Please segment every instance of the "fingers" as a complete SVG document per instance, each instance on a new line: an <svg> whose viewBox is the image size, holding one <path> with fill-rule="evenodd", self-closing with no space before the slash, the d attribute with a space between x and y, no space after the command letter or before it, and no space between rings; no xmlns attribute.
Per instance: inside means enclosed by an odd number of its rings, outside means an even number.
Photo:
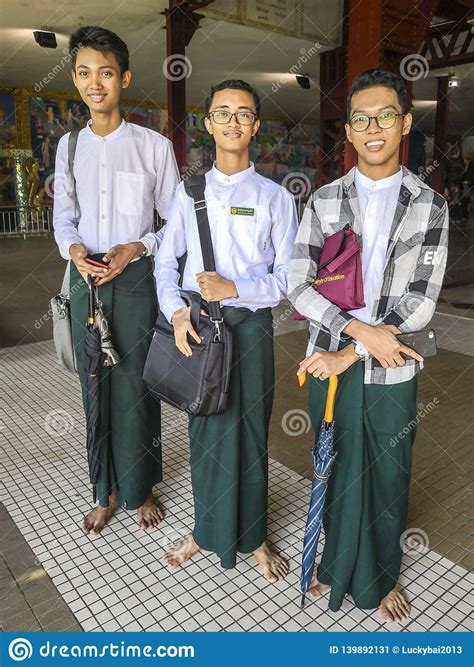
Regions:
<svg viewBox="0 0 474 667"><path fill-rule="evenodd" d="M186 321L177 325L175 328L175 342L178 348L184 355L188 357L192 356L192 349L189 343L188 334L198 343L201 343L201 338L192 326L190 321Z"/></svg>
<svg viewBox="0 0 474 667"><path fill-rule="evenodd" d="M404 353L414 359L420 362L423 361L423 357L410 348L404 345L403 344L400 351Z"/></svg>
<svg viewBox="0 0 474 667"><path fill-rule="evenodd" d="M187 331L192 338L198 343L202 342L201 341L201 338L192 326L190 323Z"/></svg>
<svg viewBox="0 0 474 667"><path fill-rule="evenodd" d="M89 264L83 260L77 260L77 258L75 262L76 267L80 273L89 274L98 277L102 277L106 272L107 274L108 269L105 269Z"/></svg>
<svg viewBox="0 0 474 667"><path fill-rule="evenodd" d="M316 353L308 357L307 357L300 362L299 368L297 374L301 374L305 371L313 373L315 369L320 361L320 357L318 353Z"/></svg>
<svg viewBox="0 0 474 667"><path fill-rule="evenodd" d="M192 351L187 339L186 333L186 329L180 330L175 329L175 341L176 345L181 352L184 356L188 357L192 355Z"/></svg>

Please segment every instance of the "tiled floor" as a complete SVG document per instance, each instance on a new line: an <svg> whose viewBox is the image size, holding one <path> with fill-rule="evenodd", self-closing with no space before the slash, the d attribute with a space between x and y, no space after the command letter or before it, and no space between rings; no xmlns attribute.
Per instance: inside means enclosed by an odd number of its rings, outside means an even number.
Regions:
<svg viewBox="0 0 474 667"><path fill-rule="evenodd" d="M87 480L84 445L84 422L77 379L65 374L56 363L51 341L0 350L2 386L0 431L2 480L0 499L84 630L195 630L256 631L417 630L466 631L472 576L463 568L429 549L414 550L403 558L402 582L413 605L411 620L402 628L398 625L382 626L377 612L358 611L348 599L338 613L327 612L327 598L307 604L303 612L299 606L299 564L310 482L274 459L270 465L270 542L290 560L291 572L285 581L270 586L255 570L249 557L243 557L233 571L222 571L215 556L202 553L175 574L170 574L158 561L166 545L189 532L193 522L185 416L170 408L163 409L163 430L165 478L158 491L168 517L161 527L149 534L138 531L134 516L121 509L102 536L91 539L80 530L80 517L90 506L90 490Z"/></svg>

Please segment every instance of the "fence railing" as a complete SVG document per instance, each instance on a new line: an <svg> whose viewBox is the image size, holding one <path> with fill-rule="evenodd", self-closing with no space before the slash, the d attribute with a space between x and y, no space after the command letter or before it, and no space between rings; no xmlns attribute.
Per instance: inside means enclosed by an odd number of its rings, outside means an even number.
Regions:
<svg viewBox="0 0 474 667"><path fill-rule="evenodd" d="M52 220L52 206L36 206L34 207L26 207L22 209L16 209L0 210L0 238L13 237L13 238L33 236L49 235L53 231Z"/></svg>

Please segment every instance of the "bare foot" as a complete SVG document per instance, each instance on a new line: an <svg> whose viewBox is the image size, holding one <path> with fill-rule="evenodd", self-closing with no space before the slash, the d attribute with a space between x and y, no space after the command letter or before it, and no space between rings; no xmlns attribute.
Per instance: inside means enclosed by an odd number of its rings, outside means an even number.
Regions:
<svg viewBox="0 0 474 667"><path fill-rule="evenodd" d="M330 586L322 583L318 581L317 576L317 570L313 575L310 587L307 592L308 597L316 598L329 590Z"/></svg>
<svg viewBox="0 0 474 667"><path fill-rule="evenodd" d="M289 567L287 562L278 555L273 553L269 548L265 541L253 554L258 564L261 568L263 575L270 583L275 583L283 579L289 573Z"/></svg>
<svg viewBox="0 0 474 667"><path fill-rule="evenodd" d="M192 535L191 535L167 548L163 557L162 562L168 569L173 570L177 568L185 562L193 557L197 553L199 552L200 548L196 543Z"/></svg>
<svg viewBox="0 0 474 667"><path fill-rule="evenodd" d="M394 622L401 623L405 621L409 618L411 607L401 591L396 588L385 597L382 600L379 607L383 621L389 623Z"/></svg>
<svg viewBox="0 0 474 667"><path fill-rule="evenodd" d="M83 530L86 534L95 535L99 534L108 522L118 508L118 503L115 494L114 494L109 497L109 507L103 507L99 505L92 509L83 519Z"/></svg>
<svg viewBox="0 0 474 667"><path fill-rule="evenodd" d="M151 492L150 494L142 506L138 509L137 516L139 527L143 530L150 530L158 526L158 524L162 521L164 517L163 513L156 503L155 498Z"/></svg>

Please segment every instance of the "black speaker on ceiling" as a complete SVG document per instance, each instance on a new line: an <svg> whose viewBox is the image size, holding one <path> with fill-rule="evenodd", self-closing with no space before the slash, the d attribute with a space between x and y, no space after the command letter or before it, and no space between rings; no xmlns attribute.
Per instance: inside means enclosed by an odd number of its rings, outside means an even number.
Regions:
<svg viewBox="0 0 474 667"><path fill-rule="evenodd" d="M296 75L296 79L299 85L302 89L310 89L310 81L309 77L302 75Z"/></svg>
<svg viewBox="0 0 474 667"><path fill-rule="evenodd" d="M57 48L57 42L55 33L51 32L43 31L34 31L33 33L36 43L40 46L44 48Z"/></svg>

